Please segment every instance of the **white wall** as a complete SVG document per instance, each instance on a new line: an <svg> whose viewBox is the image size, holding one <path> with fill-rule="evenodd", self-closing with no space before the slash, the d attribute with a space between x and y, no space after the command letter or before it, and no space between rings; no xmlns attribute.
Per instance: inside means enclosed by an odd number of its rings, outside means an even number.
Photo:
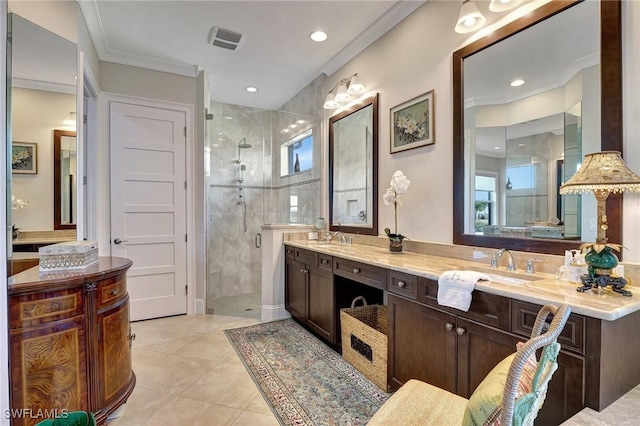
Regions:
<svg viewBox="0 0 640 426"><path fill-rule="evenodd" d="M41 1L33 0L8 0L9 11L15 13L28 20L64 38L77 44L78 42L78 11L77 2L73 0L45 0Z"/></svg>
<svg viewBox="0 0 640 426"><path fill-rule="evenodd" d="M37 143L37 174L12 174L12 186L13 194L18 198L29 201L29 206L12 211L12 222L23 231L32 231L53 230L53 130L76 130L66 127L62 123L70 111L75 111L76 105L76 99L75 95L27 89L16 88L12 89L12 137L14 142L28 142Z"/></svg>
<svg viewBox="0 0 640 426"><path fill-rule="evenodd" d="M196 78L183 76L125 65L101 61L99 69L99 82L100 88L103 92L114 93L151 99L168 101L192 105L196 105Z"/></svg>
<svg viewBox="0 0 640 426"><path fill-rule="evenodd" d="M414 240L452 242L452 155L452 54L464 41L466 37L453 31L453 25L457 19L460 8L460 2L429 1L386 34L327 79L326 87L333 87L339 80L357 72L369 90L379 92L379 183L378 211L380 232L386 227L393 228L394 218L393 207L384 205L381 198L393 173L400 168L412 182L407 192L402 196L403 204L398 210L398 231ZM435 144L390 155L390 108L434 89Z"/></svg>
<svg viewBox="0 0 640 426"><path fill-rule="evenodd" d="M327 78L326 87L332 87L341 79L358 72L368 89L380 93L379 114L379 230L393 224L393 209L383 204L381 196L393 172L398 169L402 170L412 182L403 199L403 204L398 213L399 231L415 240L452 243L452 186L452 52L479 37L456 34L452 27L459 13L460 3L452 1L430 1L333 74ZM640 84L637 77L637 70L640 66L637 53L640 49L640 2L623 1L624 76L624 132L624 157L633 170L640 173L640 144L638 140L640 116L637 103L640 98ZM435 93L435 144L391 155L389 151L389 109L432 88ZM625 261L640 261L640 227L637 220L640 209L639 194L626 194L624 202L623 243L629 250L624 253ZM333 112L329 112L324 115L326 121Z"/></svg>
<svg viewBox="0 0 640 426"><path fill-rule="evenodd" d="M623 121L623 146L624 158L628 165L636 174L640 174L640 80L637 75L640 68L640 20L640 1L624 1L622 6L623 42L623 110L624 114ZM640 262L640 201L640 194L624 194L623 205L623 244L629 250L624 250L623 257L625 261Z"/></svg>

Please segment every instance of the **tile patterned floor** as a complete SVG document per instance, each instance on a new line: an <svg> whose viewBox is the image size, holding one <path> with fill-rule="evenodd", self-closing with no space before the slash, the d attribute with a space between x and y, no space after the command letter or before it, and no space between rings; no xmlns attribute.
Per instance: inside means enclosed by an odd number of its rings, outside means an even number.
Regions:
<svg viewBox="0 0 640 426"><path fill-rule="evenodd" d="M169 425L176 426L275 425L279 424L224 334L222 330L256 324L258 320L217 315L192 315L166 318L133 323L132 327L136 337L132 351L134 371L137 377L136 387L120 417L109 422L109 426L146 426Z"/></svg>

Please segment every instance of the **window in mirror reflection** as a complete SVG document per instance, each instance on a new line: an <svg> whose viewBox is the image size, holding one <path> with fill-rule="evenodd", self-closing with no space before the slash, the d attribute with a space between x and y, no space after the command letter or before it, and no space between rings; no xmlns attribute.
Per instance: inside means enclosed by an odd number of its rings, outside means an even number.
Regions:
<svg viewBox="0 0 640 426"><path fill-rule="evenodd" d="M282 177L311 170L313 166L313 137L312 130L308 130L284 143L281 146L281 177Z"/></svg>

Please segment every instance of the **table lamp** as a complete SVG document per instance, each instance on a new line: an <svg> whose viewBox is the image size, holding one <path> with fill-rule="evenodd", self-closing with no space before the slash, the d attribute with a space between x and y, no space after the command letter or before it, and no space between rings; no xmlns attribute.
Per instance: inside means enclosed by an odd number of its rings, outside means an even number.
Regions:
<svg viewBox="0 0 640 426"><path fill-rule="evenodd" d="M606 234L608 227L608 221L606 213L606 199L610 193L635 192L640 192L640 177L631 171L623 161L619 151L603 151L586 155L580 168L566 183L560 186L560 195L593 192L597 201L598 224L596 242L583 244L580 249L585 253L585 261L588 266L588 273L581 276L582 287L576 289L581 292L594 288L603 288L610 285L614 291L626 296L632 296L631 292L623 289L627 282L623 277L612 277L612 270L618 265L618 259L613 250L620 251L622 245L609 243Z"/></svg>

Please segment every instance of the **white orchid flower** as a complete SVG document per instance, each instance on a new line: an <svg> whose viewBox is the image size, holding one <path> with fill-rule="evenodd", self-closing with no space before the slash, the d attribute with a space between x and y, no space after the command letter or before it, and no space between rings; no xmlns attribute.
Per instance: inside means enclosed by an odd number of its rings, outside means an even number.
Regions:
<svg viewBox="0 0 640 426"><path fill-rule="evenodd" d="M393 188L389 187L391 188L387 188L386 192L383 194L383 198L385 205L389 205L394 203L395 202L396 194L393 190Z"/></svg>
<svg viewBox="0 0 640 426"><path fill-rule="evenodd" d="M402 171L398 170L393 174L392 179L390 184L395 190L398 195L404 193L408 188L410 184L410 180L404 175Z"/></svg>

